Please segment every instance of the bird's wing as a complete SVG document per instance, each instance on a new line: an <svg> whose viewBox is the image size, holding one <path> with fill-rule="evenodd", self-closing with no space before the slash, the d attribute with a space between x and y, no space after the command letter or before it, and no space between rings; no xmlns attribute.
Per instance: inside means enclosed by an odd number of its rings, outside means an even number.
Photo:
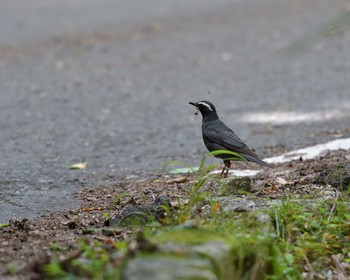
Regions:
<svg viewBox="0 0 350 280"><path fill-rule="evenodd" d="M245 157L249 161L251 161L262 165L268 167L272 167L272 166L261 160L259 158L237 135L221 121L218 120L214 123L210 123L205 126L203 130L203 138L206 145L209 151L219 150L220 149L224 149L236 152L240 154ZM217 156L222 158L225 159L225 157Z"/></svg>
<svg viewBox="0 0 350 280"><path fill-rule="evenodd" d="M258 156L252 151L249 148L233 131L220 121L215 123L216 124L209 125L203 130L203 138L210 143L215 144L220 146L224 149L230 150L235 152L247 154L256 157Z"/></svg>

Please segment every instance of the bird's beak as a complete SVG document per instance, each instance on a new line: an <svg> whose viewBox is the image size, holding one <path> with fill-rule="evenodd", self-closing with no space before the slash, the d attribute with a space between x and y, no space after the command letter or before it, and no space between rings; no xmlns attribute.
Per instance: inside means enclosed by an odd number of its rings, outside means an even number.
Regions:
<svg viewBox="0 0 350 280"><path fill-rule="evenodd" d="M191 102L188 103L196 107L197 111L196 109L195 115L198 115L199 110L198 107L197 103Z"/></svg>

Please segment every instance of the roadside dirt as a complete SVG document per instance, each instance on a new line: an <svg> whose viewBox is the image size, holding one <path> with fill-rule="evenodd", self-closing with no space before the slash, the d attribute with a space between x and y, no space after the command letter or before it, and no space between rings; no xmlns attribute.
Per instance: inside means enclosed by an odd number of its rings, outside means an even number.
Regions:
<svg viewBox="0 0 350 280"><path fill-rule="evenodd" d="M194 179L194 175L185 175L169 176L165 175L151 180L136 180L110 186L100 186L75 193L76 197L83 201L83 207L66 212L51 213L32 220L10 221L8 225L0 227L0 279L42 279L41 266L54 258L62 259L77 251L77 240L81 239L96 240L127 240L133 232L128 228L118 231L114 237L109 237L92 229L103 228L107 213L114 215L122 212L129 205L143 205L147 203L153 203L157 197L168 196L174 205L179 201L184 201L188 198L190 187ZM303 161L296 161L279 165L270 171L266 169L253 179L252 192L258 196L268 199L277 199L288 193L300 195L300 197L314 195L319 198L320 190L326 188L315 182L320 173L337 164L350 160L350 151L335 151L313 160ZM203 187L213 192L217 192L217 187L209 182Z"/></svg>

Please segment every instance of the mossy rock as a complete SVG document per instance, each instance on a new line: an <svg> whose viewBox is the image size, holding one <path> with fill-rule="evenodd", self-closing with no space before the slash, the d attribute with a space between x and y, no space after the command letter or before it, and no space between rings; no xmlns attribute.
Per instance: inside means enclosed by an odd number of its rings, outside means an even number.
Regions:
<svg viewBox="0 0 350 280"><path fill-rule="evenodd" d="M235 194L250 192L251 192L251 186L252 182L251 178L246 176L247 177L241 177L235 178L230 180L226 183L224 185L221 189L221 195L223 196L227 196Z"/></svg>
<svg viewBox="0 0 350 280"><path fill-rule="evenodd" d="M134 205L126 207L121 214L119 214L106 220L104 224L106 226L120 226L133 225L137 226L142 225L149 223L153 221L157 221L166 217L167 213L165 210L165 208L172 212L172 207L169 198L165 196L161 196L156 198L154 202L150 204L140 205Z"/></svg>
<svg viewBox="0 0 350 280"><path fill-rule="evenodd" d="M349 189L350 185L350 162L345 162L340 164L339 164L330 168L329 169L322 172L321 173L318 177L315 182L320 184L329 185L330 185L336 188L341 191L346 191Z"/></svg>
<svg viewBox="0 0 350 280"><path fill-rule="evenodd" d="M220 235L214 232L203 230L191 230L175 230L158 234L148 239L151 242L157 247L157 251L152 253L146 252L138 252L135 257L127 261L123 269L121 279L126 280L142 280L190 279L217 280L260 279L264 275L271 275L273 272L273 267L270 262L272 253L270 236L266 234L265 238L253 239L246 237L242 238L234 235Z"/></svg>
<svg viewBox="0 0 350 280"><path fill-rule="evenodd" d="M202 258L183 258L175 257L154 255L156 256L138 256L127 263L122 273L121 278L123 280L171 280L173 279L190 280L194 279L199 280L215 280L219 278L212 272L212 265L210 261Z"/></svg>

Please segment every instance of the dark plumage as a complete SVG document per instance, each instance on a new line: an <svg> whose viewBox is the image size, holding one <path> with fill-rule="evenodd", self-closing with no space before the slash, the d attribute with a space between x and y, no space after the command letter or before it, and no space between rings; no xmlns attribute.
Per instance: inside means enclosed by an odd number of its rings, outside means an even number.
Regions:
<svg viewBox="0 0 350 280"><path fill-rule="evenodd" d="M210 152L218 150L227 150L235 152L247 159L247 161L253 162L257 163L266 167L272 167L267 163L261 160L235 133L220 120L217 114L215 106L211 102L207 101L200 101L195 103L190 101L189 103L197 108L201 112L202 116L202 133L204 142L207 148ZM225 165L221 173L222 176L226 169L226 174L227 174L231 164L230 157L232 160L232 155L221 154L216 156L217 157L223 159Z"/></svg>

